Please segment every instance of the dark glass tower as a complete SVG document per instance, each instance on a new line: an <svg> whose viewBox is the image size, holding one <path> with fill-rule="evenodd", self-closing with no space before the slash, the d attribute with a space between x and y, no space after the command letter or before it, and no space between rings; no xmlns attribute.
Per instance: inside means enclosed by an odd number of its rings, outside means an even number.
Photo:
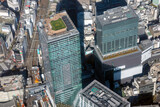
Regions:
<svg viewBox="0 0 160 107"><path fill-rule="evenodd" d="M122 7L118 7L105 11L103 15L98 15L96 18L96 41L95 39L96 44L94 48L95 62L95 72L98 79L105 83L109 80L110 84L112 84L114 80L115 81L120 81L124 79L133 77L135 75L142 73L141 56L141 51L137 45L138 22L138 17L132 8L128 6L124 6ZM113 85L110 86L113 87Z"/></svg>
<svg viewBox="0 0 160 107"><path fill-rule="evenodd" d="M107 10L108 11L105 11L103 15L101 15L97 16L96 25L97 30L96 39L96 44L101 51L103 55L110 53L111 53L129 48L134 47L137 45L137 41L138 23L138 18L137 16L130 7L126 6L122 7L119 7Z"/></svg>
<svg viewBox="0 0 160 107"><path fill-rule="evenodd" d="M55 95L55 99L56 103L62 103L72 105L75 99L78 92L81 88L82 87L81 78L81 72L82 74L81 67L81 63L80 42L80 37L79 33L73 24L66 12L62 12L57 14L51 19L46 19L44 24L45 28L39 27L39 31L42 51L44 63L45 73L49 83L53 92ZM55 23L61 24L60 26L54 26L58 28L58 30L52 30L51 26L53 27L50 22ZM63 28L59 29L62 24L63 24L64 24ZM49 31L44 32L44 28L45 30L47 29ZM62 21L60 22L57 21Z"/></svg>

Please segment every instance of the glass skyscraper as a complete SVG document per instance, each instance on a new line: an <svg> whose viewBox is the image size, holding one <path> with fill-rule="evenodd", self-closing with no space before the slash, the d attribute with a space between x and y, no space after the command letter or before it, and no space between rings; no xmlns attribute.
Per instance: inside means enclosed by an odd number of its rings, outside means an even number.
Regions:
<svg viewBox="0 0 160 107"><path fill-rule="evenodd" d="M137 16L130 7L124 6L125 7L120 7L114 8L104 12L104 14L102 15L97 16L96 25L97 32L96 35L96 44L101 51L103 55L126 49L128 48L135 47L137 44L138 21L138 17Z"/></svg>
<svg viewBox="0 0 160 107"><path fill-rule="evenodd" d="M104 83L110 82L111 87L113 87L113 81L120 81L127 78L132 77L135 75L141 74L142 72L141 57L141 51L137 45L138 25L138 17L132 8L128 6L124 6L122 7L118 7L110 9L104 12L103 15L98 15L96 18L96 36L95 40L96 44L94 48L95 62L95 72L100 81Z"/></svg>
<svg viewBox="0 0 160 107"><path fill-rule="evenodd" d="M44 67L46 74L46 79L49 78L48 81L55 96L55 99L56 103L62 103L72 105L74 100L75 100L77 94L82 87L81 78L81 72L82 74L81 67L81 62L80 43L80 37L79 33L73 24L66 12L62 12L57 14L56 15L51 21L61 18L63 23L65 24L65 28L63 28L58 31L54 31L50 28L47 33L43 31L45 30L39 27L39 30L42 52L44 59ZM50 20L49 18L44 25L46 30L47 28L47 24L50 24L48 20ZM44 43L45 41L46 39L46 43Z"/></svg>

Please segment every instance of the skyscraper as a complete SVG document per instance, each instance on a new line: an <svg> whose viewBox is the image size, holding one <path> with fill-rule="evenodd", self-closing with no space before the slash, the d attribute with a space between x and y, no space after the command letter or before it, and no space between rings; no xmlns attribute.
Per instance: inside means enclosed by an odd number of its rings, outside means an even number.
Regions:
<svg viewBox="0 0 160 107"><path fill-rule="evenodd" d="M119 80L133 76L142 72L141 59L141 50L138 48L137 43L138 23L138 17L134 11L128 6L124 6L122 7L118 7L105 11L103 15L98 15L96 18L96 40L95 53L94 51L96 58L96 67L97 75L99 75L101 79L111 78L115 80Z"/></svg>
<svg viewBox="0 0 160 107"><path fill-rule="evenodd" d="M97 16L97 36L96 41L97 45L101 51L103 55L110 53L112 53L121 50L129 48L134 47L137 45L137 34L138 18L136 14L134 13L132 9L126 6L124 7L119 7L108 10L109 11L104 12L104 15Z"/></svg>
<svg viewBox="0 0 160 107"><path fill-rule="evenodd" d="M81 63L80 42L80 36L78 31L65 11L57 14L52 18L45 19L43 23L44 26L40 23L38 28L39 36L41 44L42 52L43 56L44 66L46 78L49 83L51 88L55 91L52 92L55 94L55 99L56 103L62 103L72 105L73 102L76 96L76 95L81 88L82 87L81 80L81 72L82 74L81 67Z"/></svg>

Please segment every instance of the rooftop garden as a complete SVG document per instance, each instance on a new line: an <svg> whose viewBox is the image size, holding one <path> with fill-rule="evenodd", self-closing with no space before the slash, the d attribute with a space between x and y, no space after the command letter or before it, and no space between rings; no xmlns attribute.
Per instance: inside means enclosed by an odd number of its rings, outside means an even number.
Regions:
<svg viewBox="0 0 160 107"><path fill-rule="evenodd" d="M52 30L56 30L54 31L59 30L65 28L66 28L66 26L61 18L57 19L59 20L54 20L50 22L51 26L52 26Z"/></svg>

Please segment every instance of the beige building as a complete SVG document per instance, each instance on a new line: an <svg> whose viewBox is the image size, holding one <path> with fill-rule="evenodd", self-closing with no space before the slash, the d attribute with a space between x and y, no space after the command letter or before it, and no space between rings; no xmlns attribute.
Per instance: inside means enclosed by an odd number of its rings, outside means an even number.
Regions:
<svg viewBox="0 0 160 107"><path fill-rule="evenodd" d="M160 34L160 23L158 24L157 24L149 26L149 30L153 38L158 37Z"/></svg>

